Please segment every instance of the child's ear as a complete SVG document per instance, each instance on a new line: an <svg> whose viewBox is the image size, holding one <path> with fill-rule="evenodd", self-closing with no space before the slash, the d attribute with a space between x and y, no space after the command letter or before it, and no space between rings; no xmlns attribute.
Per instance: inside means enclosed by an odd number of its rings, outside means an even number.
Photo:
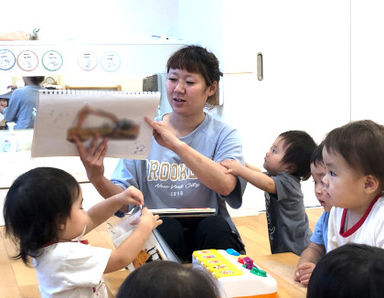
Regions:
<svg viewBox="0 0 384 298"><path fill-rule="evenodd" d="M367 175L366 177L365 175L364 188L365 192L369 194L377 192L378 188L379 188L380 184L379 180L374 176L372 175Z"/></svg>
<svg viewBox="0 0 384 298"><path fill-rule="evenodd" d="M287 164L285 168L286 168L286 171L290 174L294 173L296 170L296 165L289 163L291 164Z"/></svg>

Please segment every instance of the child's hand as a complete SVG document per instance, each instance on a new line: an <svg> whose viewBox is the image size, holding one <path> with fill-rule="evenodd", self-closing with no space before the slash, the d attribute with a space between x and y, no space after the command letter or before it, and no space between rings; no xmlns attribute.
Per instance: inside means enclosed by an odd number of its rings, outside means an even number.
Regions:
<svg viewBox="0 0 384 298"><path fill-rule="evenodd" d="M303 285L307 286L312 273L316 265L315 264L310 262L305 262L307 263L303 263L297 266L295 272L295 281L299 282Z"/></svg>
<svg viewBox="0 0 384 298"><path fill-rule="evenodd" d="M131 186L129 187L120 193L115 196L118 196L120 198L122 205L130 205L128 204L143 205L144 203L144 198L142 192L138 189L133 186Z"/></svg>
<svg viewBox="0 0 384 298"><path fill-rule="evenodd" d="M142 227L145 226L151 229L152 230L154 229L161 224L162 224L162 220L159 217L159 215L153 215L145 206L142 210L142 214L139 219L139 224L137 225Z"/></svg>
<svg viewBox="0 0 384 298"><path fill-rule="evenodd" d="M226 168L226 173L231 174L237 176L239 175L241 170L243 166L242 165L239 161L235 160L225 160L220 162L220 164Z"/></svg>

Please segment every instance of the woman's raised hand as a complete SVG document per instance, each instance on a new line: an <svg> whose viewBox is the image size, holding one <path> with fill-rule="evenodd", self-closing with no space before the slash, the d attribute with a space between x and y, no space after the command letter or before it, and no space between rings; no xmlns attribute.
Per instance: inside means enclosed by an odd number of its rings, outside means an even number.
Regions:
<svg viewBox="0 0 384 298"><path fill-rule="evenodd" d="M104 160L108 147L107 145L108 139L103 139L99 144L99 136L97 135L93 137L89 147L87 149L77 136L74 136L73 139L75 142L81 160L86 170L87 176L90 182L95 181L99 178L104 177Z"/></svg>
<svg viewBox="0 0 384 298"><path fill-rule="evenodd" d="M169 149L173 151L176 151L177 146L182 143L172 131L166 123L162 121L158 122L153 121L147 117L145 117L145 121L153 128L153 135L156 140L158 144Z"/></svg>

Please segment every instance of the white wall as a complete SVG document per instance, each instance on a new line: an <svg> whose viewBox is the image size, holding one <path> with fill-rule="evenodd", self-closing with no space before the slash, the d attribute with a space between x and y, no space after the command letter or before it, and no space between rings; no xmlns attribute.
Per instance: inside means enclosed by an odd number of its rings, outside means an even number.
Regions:
<svg viewBox="0 0 384 298"><path fill-rule="evenodd" d="M4 32L8 31L21 30L32 32L33 28L41 28L39 35L41 40L58 41L70 40L93 41L121 41L142 38L148 38L152 35L164 35L174 37L178 34L177 22L178 10L178 0L70 0L58 1L36 0L32 1L26 0L2 0L0 6L2 13L0 20L0 30Z"/></svg>

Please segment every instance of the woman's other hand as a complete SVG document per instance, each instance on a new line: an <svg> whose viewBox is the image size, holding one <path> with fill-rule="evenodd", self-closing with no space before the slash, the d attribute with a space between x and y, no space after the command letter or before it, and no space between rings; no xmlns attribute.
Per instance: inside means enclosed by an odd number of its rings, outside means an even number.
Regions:
<svg viewBox="0 0 384 298"><path fill-rule="evenodd" d="M103 139L99 144L99 136L96 135L92 140L89 147L85 148L83 143L79 139L77 136L72 137L75 142L81 160L86 170L87 176L91 183L93 183L100 179L104 176L104 160L108 147L107 145L108 139Z"/></svg>
<svg viewBox="0 0 384 298"><path fill-rule="evenodd" d="M162 121L158 122L153 121L147 117L145 117L145 121L153 128L153 135L158 144L171 150L175 152L176 152L178 146L183 143L183 142L179 140L166 123Z"/></svg>

